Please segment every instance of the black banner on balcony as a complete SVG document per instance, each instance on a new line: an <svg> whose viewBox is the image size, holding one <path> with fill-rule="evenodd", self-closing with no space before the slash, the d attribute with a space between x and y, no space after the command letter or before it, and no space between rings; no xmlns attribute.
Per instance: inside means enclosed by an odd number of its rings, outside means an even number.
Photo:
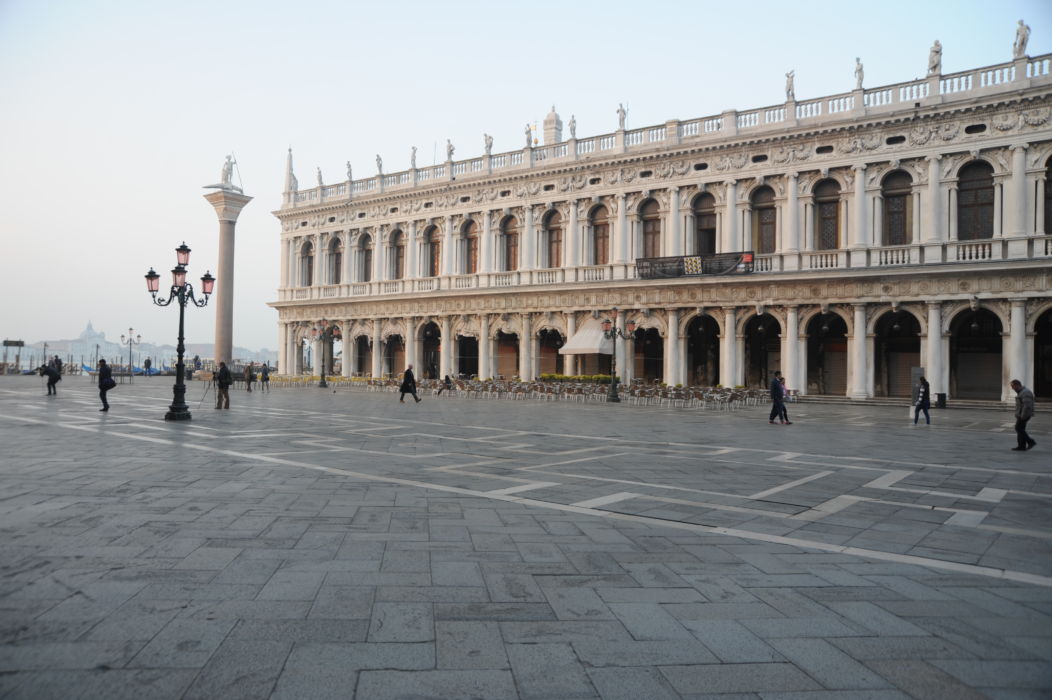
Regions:
<svg viewBox="0 0 1052 700"><path fill-rule="evenodd" d="M637 275L642 279L651 279L672 278L686 276L702 276L753 273L754 256L752 251L698 256L685 256L636 259Z"/></svg>

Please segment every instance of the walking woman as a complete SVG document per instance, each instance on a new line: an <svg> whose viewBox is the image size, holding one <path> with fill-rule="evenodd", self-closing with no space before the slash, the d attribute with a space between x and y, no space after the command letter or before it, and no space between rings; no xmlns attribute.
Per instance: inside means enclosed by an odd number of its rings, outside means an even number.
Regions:
<svg viewBox="0 0 1052 700"><path fill-rule="evenodd" d="M106 393L114 387L116 383L112 376L112 370L103 358L99 362L97 379L99 388L99 395L103 406L99 412L108 412L109 406Z"/></svg>
<svg viewBox="0 0 1052 700"><path fill-rule="evenodd" d="M930 416L929 412L930 404L930 386L925 377L921 376L918 382L918 391L914 414L914 425L918 423L919 416L922 410L926 419L926 424L930 424Z"/></svg>

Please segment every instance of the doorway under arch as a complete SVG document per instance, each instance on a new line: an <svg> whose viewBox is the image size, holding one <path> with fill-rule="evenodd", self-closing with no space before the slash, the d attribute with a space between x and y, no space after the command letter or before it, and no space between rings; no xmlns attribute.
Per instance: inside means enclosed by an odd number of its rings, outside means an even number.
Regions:
<svg viewBox="0 0 1052 700"><path fill-rule="evenodd" d="M920 336L921 330L919 321L913 314L902 310L885 312L878 320L875 327L874 350L874 390L876 396L895 397L912 397L912 383L911 374L912 368L922 366L920 351L921 340Z"/></svg>
<svg viewBox="0 0 1052 700"><path fill-rule="evenodd" d="M950 390L953 397L963 399L1000 400L1002 393L1002 325L1000 319L991 311L980 308L975 310L970 309L963 311L953 318L950 325Z"/></svg>
<svg viewBox="0 0 1052 700"><path fill-rule="evenodd" d="M1036 398L1048 400L1052 398L1052 309L1048 309L1036 319L1034 338L1034 390ZM1026 378L1020 377L1021 382Z"/></svg>
<svg viewBox="0 0 1052 700"><path fill-rule="evenodd" d="M432 379L439 379L441 344L441 330L435 322L429 322L421 328L421 345L422 353L419 374L421 378Z"/></svg>
<svg viewBox="0 0 1052 700"><path fill-rule="evenodd" d="M697 386L714 386L719 383L719 345L720 341L719 328L715 320L710 316L703 314L692 319L688 325L686 333L687 359L687 378L689 384Z"/></svg>
<svg viewBox="0 0 1052 700"><path fill-rule="evenodd" d="M633 376L649 381L661 381L664 376L663 362L664 358L664 340L656 328L644 328L635 330L633 346L635 351Z"/></svg>
<svg viewBox="0 0 1052 700"><path fill-rule="evenodd" d="M775 371L780 369L780 337L782 330L779 321L769 313L751 317L744 328L745 382L746 386L768 387Z"/></svg>
<svg viewBox="0 0 1052 700"><path fill-rule="evenodd" d="M848 365L847 358L847 324L838 314L831 312L814 316L807 324L807 385L809 394L845 396L847 392Z"/></svg>

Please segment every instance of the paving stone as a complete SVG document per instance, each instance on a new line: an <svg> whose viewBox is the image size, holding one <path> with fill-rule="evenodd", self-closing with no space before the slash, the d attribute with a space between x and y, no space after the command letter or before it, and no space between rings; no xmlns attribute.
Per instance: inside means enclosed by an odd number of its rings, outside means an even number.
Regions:
<svg viewBox="0 0 1052 700"><path fill-rule="evenodd" d="M689 694L700 689L712 694L723 693L760 693L768 691L818 690L821 686L801 671L789 663L748 663L744 664L675 666L664 666L659 669L676 691L682 694Z"/></svg>
<svg viewBox="0 0 1052 700"><path fill-rule="evenodd" d="M569 644L547 644L511 644L506 648L519 693L522 699L544 698L594 698L598 696L583 667Z"/></svg>
<svg viewBox="0 0 1052 700"><path fill-rule="evenodd" d="M357 688L357 696L378 700L413 698L450 698L457 697L484 698L491 700L515 699L519 697L510 671L501 670L448 671L442 670L408 672L402 671L364 671L360 673Z"/></svg>
<svg viewBox="0 0 1052 700"><path fill-rule="evenodd" d="M643 697L649 700L675 700L681 697L657 669L645 668L591 668L587 670L593 686L603 700L638 700Z"/></svg>
<svg viewBox="0 0 1052 700"><path fill-rule="evenodd" d="M564 588L544 589L544 593L556 617L561 620L613 620L617 619L614 614L595 591L590 588ZM612 590L634 590L632 589L608 589Z"/></svg>
<svg viewBox="0 0 1052 700"><path fill-rule="evenodd" d="M927 659L950 658L956 659L975 658L973 654L937 637L851 637L829 638L830 642L856 660L914 659L921 658Z"/></svg>
<svg viewBox="0 0 1052 700"><path fill-rule="evenodd" d="M932 664L972 687L987 688L1022 688L1048 691L1052 686L1052 666L1043 661L997 661L971 660L967 661L940 659L932 662Z"/></svg>
<svg viewBox="0 0 1052 700"><path fill-rule="evenodd" d="M733 620L682 620L682 624L687 629L723 662L734 663L780 662L784 660L773 647L755 635L741 624Z"/></svg>
<svg viewBox="0 0 1052 700"><path fill-rule="evenodd" d="M672 641L607 641L588 640L572 642L572 645L581 661L595 667L626 666L624 667L717 663L718 659L699 642L682 640Z"/></svg>
<svg viewBox="0 0 1052 700"><path fill-rule="evenodd" d="M248 699L269 695L281 672L292 646L290 641L229 640L224 642L194 680L184 697L188 700L222 697L231 699L244 698Z"/></svg>
<svg viewBox="0 0 1052 700"><path fill-rule="evenodd" d="M897 637L914 635L925 636L928 632L904 620L869 602L827 602L826 606L842 617L852 621L877 634Z"/></svg>
<svg viewBox="0 0 1052 700"><path fill-rule="evenodd" d="M633 638L642 641L648 641L687 639L692 638L689 632L671 615L663 609L661 605L652 603L613 603L608 606L610 610L625 626Z"/></svg>
<svg viewBox="0 0 1052 700"><path fill-rule="evenodd" d="M888 683L861 663L854 660L822 639L776 639L769 642L780 654L828 689L841 690L850 690L888 687Z"/></svg>
<svg viewBox="0 0 1052 700"><path fill-rule="evenodd" d="M935 700L978 700L988 696L961 683L950 675L921 660L900 660L892 661L882 660L866 662L868 666L888 681L913 697Z"/></svg>
<svg viewBox="0 0 1052 700"><path fill-rule="evenodd" d="M297 643L290 653L270 698L286 698L293 700L304 698L347 698L353 691L360 671L365 669L418 670L433 669L435 661L434 647L430 644L417 644Z"/></svg>
<svg viewBox="0 0 1052 700"><path fill-rule="evenodd" d="M236 623L236 619L205 620L185 619L177 619L172 621L144 646L128 665L139 668L199 668L205 665Z"/></svg>
<svg viewBox="0 0 1052 700"><path fill-rule="evenodd" d="M370 642L421 642L434 640L434 619L431 605L423 603L392 603L378 602L373 605L372 614L368 638Z"/></svg>
<svg viewBox="0 0 1052 700"><path fill-rule="evenodd" d="M509 662L501 636L499 624L491 622L438 621L436 627L437 667L441 669L509 669Z"/></svg>
<svg viewBox="0 0 1052 700"><path fill-rule="evenodd" d="M15 700L46 700L50 699L75 700L102 698L109 700L139 700L146 698L161 700L176 700L183 697L184 693L195 677L196 671L176 670L149 670L97 669L82 671L68 671L52 669L44 672L18 674L18 684L3 694L4 698Z"/></svg>

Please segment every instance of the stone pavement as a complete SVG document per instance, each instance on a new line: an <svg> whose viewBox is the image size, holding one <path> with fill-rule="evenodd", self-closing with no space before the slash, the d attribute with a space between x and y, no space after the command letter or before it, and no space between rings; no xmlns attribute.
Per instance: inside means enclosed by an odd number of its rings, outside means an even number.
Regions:
<svg viewBox="0 0 1052 700"><path fill-rule="evenodd" d="M398 403L397 395L304 388L233 394L230 412L196 406L205 386L190 384L193 422L164 423L171 381L154 377L114 389L109 414L97 413L98 398L86 378L65 377L57 398L47 398L38 377L2 377L0 386L0 697L37 698L1023 698L1052 696L1052 417L1041 411L1032 422L1037 449L1015 454L1010 410L933 411L934 426L911 426L906 407L790 405L794 426L769 426L765 406L727 412L618 405L428 397L420 405Z"/></svg>

